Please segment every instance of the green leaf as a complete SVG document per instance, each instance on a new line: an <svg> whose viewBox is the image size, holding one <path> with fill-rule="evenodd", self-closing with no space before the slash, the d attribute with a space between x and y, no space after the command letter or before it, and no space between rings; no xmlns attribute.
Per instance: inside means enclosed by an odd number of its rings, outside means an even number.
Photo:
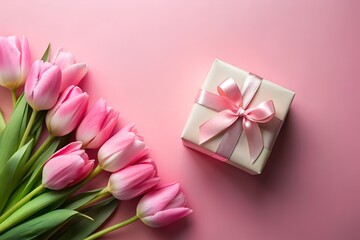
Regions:
<svg viewBox="0 0 360 240"><path fill-rule="evenodd" d="M8 200L4 210L8 209L18 202L22 197L32 190L31 186L37 186L39 185L39 181L35 181L38 179L30 179L32 180L31 185L28 186L27 184L34 169L30 169L30 171L19 173L22 179L21 184L16 185L16 189L14 192ZM29 142L29 139L32 139L32 143L29 147L33 150L37 143L40 137L42 130L43 123L46 115L46 111L40 111L42 112L38 113L33 126L31 129L27 142ZM48 151L44 151L46 152L42 153L46 158L50 156L56 149L56 145L55 148L48 156ZM28 177L23 177L24 174L27 174ZM19 184L19 181L15 182ZM40 176L37 178L41 178Z"/></svg>
<svg viewBox="0 0 360 240"><path fill-rule="evenodd" d="M112 214L115 210L118 204L118 200L113 198L105 200L98 204L84 211L83 213L88 216L94 219L94 221L90 221L86 219L76 216L69 221L64 227L62 231L59 231L57 235L53 236L52 239L61 240L74 240L83 239L88 236L101 226Z"/></svg>
<svg viewBox="0 0 360 240"><path fill-rule="evenodd" d="M41 60L45 61L43 62L49 61L50 55L51 46L50 43L49 43L41 59Z"/></svg>
<svg viewBox="0 0 360 240"><path fill-rule="evenodd" d="M60 140L60 138L58 138L50 145L44 153L42 153L36 162L30 170L27 176L30 176L30 179L29 179L27 184L19 198L20 199L28 193L35 187L37 186L36 183L38 183L41 178L41 175L44 163L47 161L56 150L59 144Z"/></svg>
<svg viewBox="0 0 360 240"><path fill-rule="evenodd" d="M29 217L43 209L53 204L57 204L57 206L61 205L65 200L74 190L74 188L69 188L71 189L67 189L59 191L49 191L42 194L33 199L21 207L0 224L0 232L4 231L4 229L8 229L20 223Z"/></svg>
<svg viewBox="0 0 360 240"><path fill-rule="evenodd" d="M43 165L51 155L55 152L60 141L60 138L58 138L50 145L46 151L41 154L37 161L27 174L23 179L9 199L5 209L6 210L13 206L27 194L30 192L37 186L41 183L41 176Z"/></svg>
<svg viewBox="0 0 360 240"><path fill-rule="evenodd" d="M0 136L1 134L4 129L6 125L5 121L2 114L2 113L0 109Z"/></svg>
<svg viewBox="0 0 360 240"><path fill-rule="evenodd" d="M64 202L64 203L61 207L61 208L70 209L76 209L82 206L94 198L102 189L100 189L102 188L98 189L81 193L71 198Z"/></svg>
<svg viewBox="0 0 360 240"><path fill-rule="evenodd" d="M14 191L11 195L7 202L5 208L4 206L3 212L5 212L7 211L19 201L21 200L21 197L20 197L27 183L27 182L23 180L23 181L19 184L18 185Z"/></svg>
<svg viewBox="0 0 360 240"><path fill-rule="evenodd" d="M13 113L8 123L4 129L0 137L0 171L4 167L6 163L10 158L18 149L21 139L24 133L27 122L28 121L29 107L25 100L23 93L19 98Z"/></svg>
<svg viewBox="0 0 360 240"><path fill-rule="evenodd" d="M22 167L23 167L29 157L31 150L30 146L32 145L32 140L29 142L14 153L14 155L8 160L0 171L0 182L2 187L0 189L0 212L1 212L11 194L21 180Z"/></svg>
<svg viewBox="0 0 360 240"><path fill-rule="evenodd" d="M37 115L35 119L35 121L32 127L28 137L26 141L27 143L30 139L34 139L33 144L33 148L36 146L41 135L44 121L46 116L47 111L40 111Z"/></svg>
<svg viewBox="0 0 360 240"><path fill-rule="evenodd" d="M75 211L67 209L59 209L54 211L47 213L36 218L32 219L9 230L1 235L0 234L0 239L3 240L24 239L28 240L35 239L50 230L56 227L79 213ZM88 219L86 220L91 222Z"/></svg>
<svg viewBox="0 0 360 240"><path fill-rule="evenodd" d="M49 191L39 195L28 202L18 209L11 215L4 220L0 225L0 233L1 233L16 225L20 223L29 217L35 214L39 214L42 211L46 211L41 214L54 210L59 207L66 199L66 198L72 194L84 185L90 178L88 177L79 183L70 188L58 191ZM93 173L98 171L99 172L101 168L96 168Z"/></svg>

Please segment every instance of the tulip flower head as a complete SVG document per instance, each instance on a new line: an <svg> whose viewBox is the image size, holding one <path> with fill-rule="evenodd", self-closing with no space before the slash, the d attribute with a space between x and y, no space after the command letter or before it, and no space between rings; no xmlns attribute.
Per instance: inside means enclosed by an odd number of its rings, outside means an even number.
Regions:
<svg viewBox="0 0 360 240"><path fill-rule="evenodd" d="M61 149L52 156L45 164L43 170L42 185L47 188L54 190L59 190L73 185L84 179L91 171L94 165L94 160L89 160L88 156L85 152L81 147L82 146L81 142L73 142Z"/></svg>
<svg viewBox="0 0 360 240"><path fill-rule="evenodd" d="M61 81L61 71L59 67L55 66L48 62L44 62L40 60L38 60L33 63L25 84L24 94L26 99L28 103L33 109L37 111L44 110L48 110L54 106L58 98L60 89Z"/></svg>
<svg viewBox="0 0 360 240"><path fill-rule="evenodd" d="M106 105L106 103L103 99L99 99L92 108L86 115L80 124L77 130L76 135L76 139L82 142L85 148L91 149L95 149L100 147L109 137L115 126L116 125L119 113L114 110Z"/></svg>
<svg viewBox="0 0 360 240"><path fill-rule="evenodd" d="M161 227L167 225L180 219L188 215L194 211L189 208L185 207L186 201L187 202L185 194L180 190L180 186L178 183L174 183L160 187L157 187L146 194L144 196L139 202L137 206L137 215L141 220L142 222L151 227Z"/></svg>
<svg viewBox="0 0 360 240"><path fill-rule="evenodd" d="M11 90L16 89L23 86L31 66L31 60L30 51L27 39L23 36L21 40L17 36L3 37L0 36L0 85L7 88Z"/></svg>
<svg viewBox="0 0 360 240"><path fill-rule="evenodd" d="M75 129L78 125L82 119L86 111L89 96L78 87L72 85L65 90L62 94L53 108L49 110L46 116L46 124L49 131L53 136L63 136L69 133Z"/></svg>
<svg viewBox="0 0 360 240"><path fill-rule="evenodd" d="M116 198L120 200L128 200L134 198L143 194L151 189L159 183L160 179L157 175L157 171L156 166L154 161L148 158L140 161L133 165L128 166L112 174L109 179L108 185L108 189L111 194Z"/></svg>
<svg viewBox="0 0 360 240"><path fill-rule="evenodd" d="M134 128L134 124L129 124L122 129L112 137L103 144L98 153L98 157L99 165L105 170L109 172L115 172L135 162L145 155L149 152L149 148L145 144L142 137L136 134L136 130Z"/></svg>
<svg viewBox="0 0 360 240"><path fill-rule="evenodd" d="M54 56L51 61L54 65L59 66L62 71L62 82L60 90L60 92L62 92L68 87L72 85L78 85L79 83L84 77L87 74L88 68L87 64L83 63L77 63L71 53L63 51L60 47Z"/></svg>

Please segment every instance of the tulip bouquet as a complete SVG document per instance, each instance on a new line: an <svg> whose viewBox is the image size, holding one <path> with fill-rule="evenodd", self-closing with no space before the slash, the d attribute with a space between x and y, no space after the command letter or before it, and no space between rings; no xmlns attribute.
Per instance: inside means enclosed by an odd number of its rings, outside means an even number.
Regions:
<svg viewBox="0 0 360 240"><path fill-rule="evenodd" d="M0 37L0 85L10 90L13 104L13 111L7 124L0 111L0 240L15 239L95 239L138 220L151 227L161 227L189 215L193 211L186 207L186 198L178 183L168 184L161 184L155 163L149 156L150 149L145 145L144 140L137 132L133 123L122 127L117 133L112 134L119 118L119 113L107 105L101 98L88 110L89 95L77 86L87 72L89 67L84 63L75 62L73 55L60 49L50 58L50 44L41 59L32 62L28 43L25 37ZM133 217L110 227L98 231L106 220L113 214L120 200L128 200L142 195ZM84 192L82 187L103 171L111 173L107 185L102 188ZM88 149L95 149L97 157L89 159Z"/></svg>

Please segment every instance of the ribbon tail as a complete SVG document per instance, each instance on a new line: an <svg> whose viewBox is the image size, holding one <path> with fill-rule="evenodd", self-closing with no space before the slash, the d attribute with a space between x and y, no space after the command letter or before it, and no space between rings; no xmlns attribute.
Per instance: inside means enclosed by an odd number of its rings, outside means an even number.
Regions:
<svg viewBox="0 0 360 240"><path fill-rule="evenodd" d="M237 120L227 129L216 151L216 153L226 159L230 159L230 157L234 150L243 130L241 121Z"/></svg>
<svg viewBox="0 0 360 240"><path fill-rule="evenodd" d="M234 123L238 118L238 116L234 114L231 110L227 109L225 110L220 112L210 119L201 125L200 124L199 131L200 129L199 136L199 143L201 144L207 141L215 136L220 133Z"/></svg>
<svg viewBox="0 0 360 240"><path fill-rule="evenodd" d="M262 151L264 146L260 129L257 123L255 122L250 121L245 118L243 118L243 128L245 132L247 138L250 156L252 163L254 163L257 159Z"/></svg>

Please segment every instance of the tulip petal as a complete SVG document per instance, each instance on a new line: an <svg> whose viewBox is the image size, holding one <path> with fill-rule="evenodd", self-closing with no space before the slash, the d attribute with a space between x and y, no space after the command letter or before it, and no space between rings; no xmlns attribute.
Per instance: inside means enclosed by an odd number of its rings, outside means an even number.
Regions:
<svg viewBox="0 0 360 240"><path fill-rule="evenodd" d="M115 172L125 167L126 166L123 162L119 162L121 161L119 156L121 156L121 152L116 152L112 154L111 153L108 157L100 159L99 157L98 159L100 167L106 171L111 172Z"/></svg>
<svg viewBox="0 0 360 240"><path fill-rule="evenodd" d="M32 66L26 82L24 91L26 99L29 104L33 109L38 111L43 110L47 110L53 107L58 99L59 91L60 87L61 73L59 67L55 66L48 62L44 62L40 60L36 60Z"/></svg>
<svg viewBox="0 0 360 240"><path fill-rule="evenodd" d="M82 145L83 144L79 141L74 141L76 142L72 142L69 144L60 149L51 156L51 158L54 158L58 156L72 153L79 150L85 152L85 151L81 149Z"/></svg>
<svg viewBox="0 0 360 240"><path fill-rule="evenodd" d="M145 193L147 191L156 186L160 181L161 180L160 177L152 177L145 181L144 181L141 183L136 187L137 189L138 194L136 195L138 196Z"/></svg>
<svg viewBox="0 0 360 240"><path fill-rule="evenodd" d="M108 188L111 193L118 199L123 200L127 200L138 196L157 184L161 180L157 177L155 181L153 177L154 167L151 165L139 164L141 165L133 165L126 168L117 172L112 174L109 179Z"/></svg>
<svg viewBox="0 0 360 240"><path fill-rule="evenodd" d="M106 108L107 114L106 112L106 117L103 123L102 128L103 128L108 125L114 120L112 119L117 119L119 114L119 112L114 110L114 109L110 108L112 107L107 106Z"/></svg>
<svg viewBox="0 0 360 240"><path fill-rule="evenodd" d="M109 160L114 158L114 155L119 155L121 151L134 142L135 138L135 134L131 133L126 133L128 134L122 134L121 136L117 134L115 135L111 138L99 149L98 156L99 161L102 166L106 166Z"/></svg>
<svg viewBox="0 0 360 240"><path fill-rule="evenodd" d="M40 60L36 60L32 65L30 72L29 72L27 80L25 85L24 92L28 102L32 102L33 98L34 98L33 93L34 90L37 84L38 83L42 65L43 62Z"/></svg>
<svg viewBox="0 0 360 240"><path fill-rule="evenodd" d="M49 111L48 112L46 118L46 123L49 130L49 123L52 117L56 112L64 101L68 99L71 93L72 93L75 88L75 86L69 86L60 96L57 102L53 108Z"/></svg>
<svg viewBox="0 0 360 240"><path fill-rule="evenodd" d="M88 71L88 65L84 63L76 63L64 69L63 70L61 91L65 90L68 86L73 85L78 85L83 78L84 78Z"/></svg>
<svg viewBox="0 0 360 240"><path fill-rule="evenodd" d="M61 73L60 69L56 66L53 66L43 73L40 80L37 84L33 92L34 99L32 100L34 101L32 105L33 109L38 110L47 110L53 107L56 103L58 99L60 87Z"/></svg>
<svg viewBox="0 0 360 240"><path fill-rule="evenodd" d="M131 188L122 189L122 191L119 191L115 193L112 193L114 197L120 200L129 200L139 196L145 193L150 190L160 182L160 178L158 177L154 177L156 178L150 178Z"/></svg>
<svg viewBox="0 0 360 240"><path fill-rule="evenodd" d="M101 129L99 133L97 134L87 146L87 148L91 149L98 148L107 140L113 131L113 130L116 125L118 118L118 112L108 123L105 127Z"/></svg>
<svg viewBox="0 0 360 240"><path fill-rule="evenodd" d="M118 116L118 112L113 110L111 107L106 106L106 102L102 99L99 99L91 109L86 115L84 119L82 120L77 130L76 135L76 139L82 141L85 147L89 149L93 149L98 148L108 139L114 128L117 122Z"/></svg>
<svg viewBox="0 0 360 240"><path fill-rule="evenodd" d="M6 71L20 73L20 54L21 56L20 47L20 43L18 38L14 36L13 36L5 38L5 37L0 38L0 60L1 60L0 64L1 68L6 69L8 70Z"/></svg>
<svg viewBox="0 0 360 240"><path fill-rule="evenodd" d="M77 86L72 85L70 86L74 86L72 89L72 90L67 97L69 97L65 100L68 100L74 97L83 93L83 92L81 88Z"/></svg>
<svg viewBox="0 0 360 240"><path fill-rule="evenodd" d="M55 65L56 65L56 59L60 56L58 55L62 52L62 48L58 48L55 53L51 60L51 63Z"/></svg>
<svg viewBox="0 0 360 240"><path fill-rule="evenodd" d="M2 37L0 39L0 67L1 71L0 76L0 85L12 89L17 86L20 75L20 65L21 55L19 45L20 47L19 39L13 36L8 38Z"/></svg>
<svg viewBox="0 0 360 240"><path fill-rule="evenodd" d="M154 176L157 176L157 167L155 162L150 158L143 158L136 162L137 165L142 164L150 164L153 166L155 173L154 171Z"/></svg>
<svg viewBox="0 0 360 240"><path fill-rule="evenodd" d="M153 215L157 212L158 212L166 208L166 207L175 197L177 195L180 190L180 185L177 183L173 183L175 184L167 185L167 187L156 189L146 194L139 202L137 208L137 213L139 217Z"/></svg>
<svg viewBox="0 0 360 240"><path fill-rule="evenodd" d="M154 215L141 218L142 221L147 225L151 227L161 227L167 225L176 221L192 213L194 211L191 209L183 207L179 208L173 208L158 212Z"/></svg>
<svg viewBox="0 0 360 240"><path fill-rule="evenodd" d="M88 157L86 154L86 157L87 159L84 159L84 156L83 158L85 162L85 166L80 170L82 170L78 175L77 179L72 183L67 186L71 186L82 180L89 175L89 174L92 170L94 166L95 162L94 160L88 160L87 161Z"/></svg>
<svg viewBox="0 0 360 240"><path fill-rule="evenodd" d="M63 70L69 66L70 66L75 63L75 61L73 56L71 53L62 51L62 48L59 48L55 54L52 60L52 63L58 66Z"/></svg>
<svg viewBox="0 0 360 240"><path fill-rule="evenodd" d="M69 133L74 130L81 120L86 110L88 102L88 97L89 97L87 93L82 93L70 98L66 101L61 104L61 105L49 120L49 126L51 126L50 130L53 135L57 136L63 136Z"/></svg>
<svg viewBox="0 0 360 240"><path fill-rule="evenodd" d="M153 165L147 165L144 164L140 165L133 165L114 173L110 176L109 182L110 184L110 188L114 190L114 191L128 187L130 188L133 186L135 186L143 181L149 177L154 170L155 169L151 166Z"/></svg>
<svg viewBox="0 0 360 240"><path fill-rule="evenodd" d="M102 123L105 119L106 115L106 104L104 100L103 99L99 99L87 114L81 122L77 130L76 135L76 139L77 139L81 141L85 144L87 144L91 142L99 132L101 128Z"/></svg>
<svg viewBox="0 0 360 240"><path fill-rule="evenodd" d="M136 134L135 130L136 131L134 128L135 128L135 123L130 123L121 128L121 130L117 133L121 134L129 132L134 132Z"/></svg>
<svg viewBox="0 0 360 240"><path fill-rule="evenodd" d="M138 161L151 152L151 149L147 146L145 146L145 148L139 152L140 153L136 156L132 162L133 163Z"/></svg>
<svg viewBox="0 0 360 240"><path fill-rule="evenodd" d="M119 151L125 148L129 145L135 141L135 139L136 135L134 133L131 132L127 133L119 135L119 133L118 133L113 136L99 149L105 152L112 152Z"/></svg>
<svg viewBox="0 0 360 240"><path fill-rule="evenodd" d="M128 145L126 149L123 151L122 151L120 156L119 157L121 160L121 168L131 164L135 162L141 158L138 156L142 156L143 155L143 151L146 147L145 143L142 141L136 140L135 138L135 140L132 144Z"/></svg>
<svg viewBox="0 0 360 240"><path fill-rule="evenodd" d="M57 190L61 189L68 186L77 180L81 171L84 166L84 162L82 158L76 155L64 155L52 159L47 162L44 166L43 175L43 186L50 189Z"/></svg>
<svg viewBox="0 0 360 240"><path fill-rule="evenodd" d="M165 207L165 209L169 209L179 207L184 207L186 205L187 201L185 194L181 191L179 191L175 198Z"/></svg>
<svg viewBox="0 0 360 240"><path fill-rule="evenodd" d="M21 64L20 66L21 70L20 75L21 83L18 84L17 87L21 86L24 82L29 72L31 65L31 55L29 45L27 39L23 35L21 42Z"/></svg>

